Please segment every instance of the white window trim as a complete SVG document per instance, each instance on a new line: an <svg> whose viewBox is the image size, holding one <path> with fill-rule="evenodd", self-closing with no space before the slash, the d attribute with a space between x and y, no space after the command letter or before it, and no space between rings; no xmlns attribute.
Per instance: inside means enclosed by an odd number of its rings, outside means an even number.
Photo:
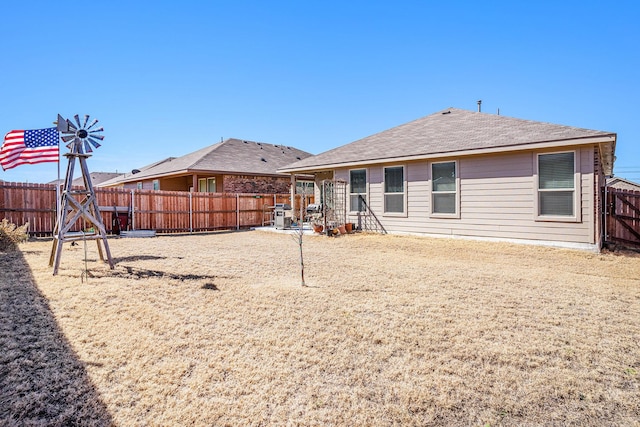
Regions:
<svg viewBox="0 0 640 427"><path fill-rule="evenodd" d="M394 217L408 217L408 203L407 190L408 186L407 175L407 166L404 164L396 164L394 165L389 165L383 166L382 171L382 198L383 216ZM402 167L403 171L403 193L386 193L385 190L386 186L385 179L385 170L388 168L394 168L397 167ZM403 212L385 212L385 196L388 194L403 194Z"/></svg>
<svg viewBox="0 0 640 427"><path fill-rule="evenodd" d="M351 171L356 171L365 170L365 190L364 194L367 205L369 204L370 197L369 196L369 168L354 168L348 170L348 178L349 176L348 185L348 191L347 191L349 198L349 214L356 215L361 211L353 210L351 204L351 197L354 193L351 192Z"/></svg>
<svg viewBox="0 0 640 427"><path fill-rule="evenodd" d="M460 173L458 160L446 160L448 161L429 162L429 201L430 205L429 210L430 214L430 218L461 219L460 210ZM438 213L434 212L433 171L433 164L450 163L452 162L455 164L455 170L456 174L455 183L456 188L455 191L455 213ZM453 193L451 192L435 192L438 194Z"/></svg>
<svg viewBox="0 0 640 427"><path fill-rule="evenodd" d="M544 222L582 222L581 190L580 153L578 150L565 150L563 151L548 151L537 153L534 157L534 213L534 220ZM574 216L544 215L539 215L539 195L540 191L539 184L539 159L540 155L568 153L571 152L574 154L574 199Z"/></svg>

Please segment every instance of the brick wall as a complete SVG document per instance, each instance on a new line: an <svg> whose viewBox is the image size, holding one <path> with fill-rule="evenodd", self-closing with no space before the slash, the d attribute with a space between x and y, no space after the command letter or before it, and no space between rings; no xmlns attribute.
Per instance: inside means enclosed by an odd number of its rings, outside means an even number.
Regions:
<svg viewBox="0 0 640 427"><path fill-rule="evenodd" d="M278 194L284 194L289 193L291 184L290 178L286 177L262 177L248 176L224 175L223 180L223 187L222 191L225 193L255 193Z"/></svg>

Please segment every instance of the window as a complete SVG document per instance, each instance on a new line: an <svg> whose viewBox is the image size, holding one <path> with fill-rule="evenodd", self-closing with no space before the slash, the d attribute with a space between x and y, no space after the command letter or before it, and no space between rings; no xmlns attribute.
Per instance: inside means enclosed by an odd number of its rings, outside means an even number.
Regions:
<svg viewBox="0 0 640 427"><path fill-rule="evenodd" d="M153 190L159 190L160 188L159 180L155 179L157 180L153 180Z"/></svg>
<svg viewBox="0 0 640 427"><path fill-rule="evenodd" d="M559 216L574 217L576 213L575 205L576 185L575 172L576 168L574 152L562 152L564 153L541 154L538 157L538 216Z"/></svg>
<svg viewBox="0 0 640 427"><path fill-rule="evenodd" d="M296 181L296 194L313 195L314 193L314 182L312 181Z"/></svg>
<svg viewBox="0 0 640 427"><path fill-rule="evenodd" d="M432 163L431 167L432 185L432 214L457 214L457 186L456 163L455 162Z"/></svg>
<svg viewBox="0 0 640 427"><path fill-rule="evenodd" d="M137 189L139 190L143 189L143 183L141 182L137 182L136 185Z"/></svg>
<svg viewBox="0 0 640 427"><path fill-rule="evenodd" d="M384 213L404 213L404 204L405 197L404 193L405 189L404 176L404 166L384 167Z"/></svg>
<svg viewBox="0 0 640 427"><path fill-rule="evenodd" d="M213 178L204 178L198 179L198 191L201 192L216 192L216 181L215 177Z"/></svg>
<svg viewBox="0 0 640 427"><path fill-rule="evenodd" d="M367 179L366 174L366 169L350 170L350 211L355 212L361 212L365 211Z"/></svg>

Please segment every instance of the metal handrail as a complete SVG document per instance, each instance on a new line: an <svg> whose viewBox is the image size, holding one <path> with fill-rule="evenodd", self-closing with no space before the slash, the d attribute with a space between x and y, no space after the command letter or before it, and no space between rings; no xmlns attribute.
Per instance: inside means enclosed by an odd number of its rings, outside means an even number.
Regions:
<svg viewBox="0 0 640 427"><path fill-rule="evenodd" d="M365 208L364 215L360 212L358 212L358 217L359 225L363 230L367 231L371 231L378 232L383 234L387 234L386 230L371 208L369 206L363 196L359 194L358 197L359 200ZM364 227L361 219L361 214L364 218Z"/></svg>

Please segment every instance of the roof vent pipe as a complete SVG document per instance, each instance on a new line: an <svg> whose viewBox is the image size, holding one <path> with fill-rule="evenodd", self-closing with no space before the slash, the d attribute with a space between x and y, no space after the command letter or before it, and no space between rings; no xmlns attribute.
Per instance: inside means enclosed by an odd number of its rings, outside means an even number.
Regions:
<svg viewBox="0 0 640 427"><path fill-rule="evenodd" d="M481 106L482 100L478 100L477 102L478 108L478 112L481 112Z"/></svg>

